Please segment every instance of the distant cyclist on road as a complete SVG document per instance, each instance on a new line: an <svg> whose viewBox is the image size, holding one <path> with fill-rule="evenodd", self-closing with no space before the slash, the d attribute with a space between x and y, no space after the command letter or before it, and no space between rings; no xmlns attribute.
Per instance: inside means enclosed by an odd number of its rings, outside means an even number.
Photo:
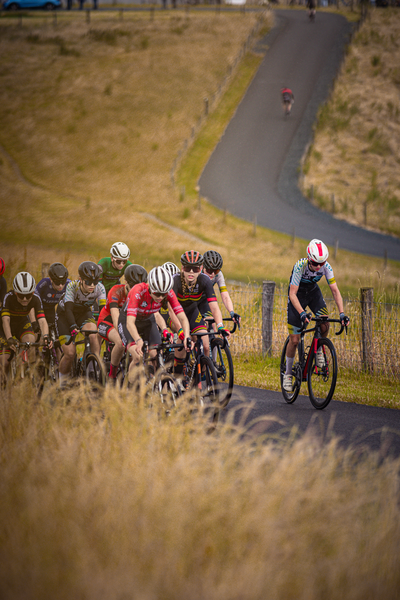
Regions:
<svg viewBox="0 0 400 600"><path fill-rule="evenodd" d="M285 115L289 115L291 111L292 105L294 102L294 95L291 89L286 87L285 87L281 89L281 95L283 107Z"/></svg>
<svg viewBox="0 0 400 600"><path fill-rule="evenodd" d="M313 21L315 19L316 11L316 0L307 0L307 4L306 5L309 10L309 17L310 21Z"/></svg>
<svg viewBox="0 0 400 600"><path fill-rule="evenodd" d="M328 316L327 307L318 283L323 276L325 276L340 314L339 319L343 325L348 325L350 319L344 314L342 297L336 283L331 265L327 261L329 252L326 246L321 240L313 239L307 246L307 258L302 258L294 265L290 279L287 310L287 318L290 340L287 347L286 360L286 370L283 379L283 388L288 392L292 392L292 369L297 346L300 339L300 333L303 326L309 323L307 316L306 307L308 306L317 317ZM318 349L316 357L316 362L319 367L324 364L322 349ZM322 334L326 336L329 330L329 323L322 323L321 328Z"/></svg>

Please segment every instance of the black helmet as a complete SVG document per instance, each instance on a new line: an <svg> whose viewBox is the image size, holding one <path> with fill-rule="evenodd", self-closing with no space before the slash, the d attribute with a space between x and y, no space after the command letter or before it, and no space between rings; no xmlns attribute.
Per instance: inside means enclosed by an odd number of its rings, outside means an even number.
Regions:
<svg viewBox="0 0 400 600"><path fill-rule="evenodd" d="M65 284L68 277L68 271L66 267L61 263L57 262L52 264L51 264L48 270L48 274L51 279L56 285Z"/></svg>
<svg viewBox="0 0 400 600"><path fill-rule="evenodd" d="M91 261L85 261L79 265L78 270L79 275L83 281L89 280L93 284L97 284L100 280L102 278L103 270L101 266Z"/></svg>
<svg viewBox="0 0 400 600"><path fill-rule="evenodd" d="M223 260L221 255L217 252L213 250L205 251L203 258L204 258L204 267L208 270L214 272L221 269L223 264Z"/></svg>
<svg viewBox="0 0 400 600"><path fill-rule="evenodd" d="M190 266L188 265L197 266L201 266L203 263L203 257L199 252L192 250L188 251L187 251L181 255L181 262L183 266Z"/></svg>
<svg viewBox="0 0 400 600"><path fill-rule="evenodd" d="M137 264L132 264L127 267L124 272L125 281L129 284L130 288L139 283L147 281L147 273L146 269L142 266Z"/></svg>

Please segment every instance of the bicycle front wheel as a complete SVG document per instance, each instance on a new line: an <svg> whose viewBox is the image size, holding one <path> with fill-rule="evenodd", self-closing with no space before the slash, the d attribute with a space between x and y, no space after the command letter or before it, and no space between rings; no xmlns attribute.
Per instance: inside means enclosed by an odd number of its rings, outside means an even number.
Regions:
<svg viewBox="0 0 400 600"><path fill-rule="evenodd" d="M216 338L211 341L211 352L212 358L219 384L218 390L219 392L219 403L221 409L226 407L231 399L234 382L234 374L232 356L228 345L224 347L224 340Z"/></svg>
<svg viewBox="0 0 400 600"><path fill-rule="evenodd" d="M105 380L103 368L100 361L96 355L89 353L86 359L86 363L85 376L87 382L93 383L97 383L100 385L105 385Z"/></svg>
<svg viewBox="0 0 400 600"><path fill-rule="evenodd" d="M212 361L209 357L203 356L200 359L200 373L197 372L198 365L196 365L196 373L193 388L189 391L190 403L193 404L194 413L198 411L195 406L199 407L201 412L207 415L207 420L212 423L212 427L208 430L211 432L215 429L215 426L218 421L220 408L219 404L218 383L217 375Z"/></svg>
<svg viewBox="0 0 400 600"><path fill-rule="evenodd" d="M280 365L280 381L282 394L286 402L290 404L294 403L297 398L298 397L301 385L301 370L299 364L294 371L292 380L293 384L292 388L292 392L286 391L283 387L283 378L285 374L286 370L286 355L287 347L290 339L288 335L282 350Z"/></svg>
<svg viewBox="0 0 400 600"><path fill-rule="evenodd" d="M318 367L315 353L309 363L308 374L308 383L309 397L312 404L316 409L323 409L328 405L332 398L335 389L337 377L337 355L333 344L330 339L325 338L321 338L318 343L318 349L322 349L323 361L323 365Z"/></svg>
<svg viewBox="0 0 400 600"><path fill-rule="evenodd" d="M172 376L164 372L157 376L154 385L154 391L160 396L161 404L166 414L169 414L177 405L179 399L182 394L180 387Z"/></svg>

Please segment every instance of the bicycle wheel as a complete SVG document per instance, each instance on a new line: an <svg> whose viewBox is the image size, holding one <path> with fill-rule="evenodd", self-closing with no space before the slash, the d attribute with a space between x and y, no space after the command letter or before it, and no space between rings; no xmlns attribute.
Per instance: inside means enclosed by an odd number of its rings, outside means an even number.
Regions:
<svg viewBox="0 0 400 600"><path fill-rule="evenodd" d="M325 363L323 367L316 366L316 355L314 354L309 364L308 373L308 383L309 397L312 404L316 409L324 409L329 403L332 398L335 389L337 377L337 358L334 346L330 339L325 338L321 338L318 343L318 348L322 348Z"/></svg>
<svg viewBox="0 0 400 600"><path fill-rule="evenodd" d="M89 353L86 358L86 366L85 373L86 381L92 383L97 383L101 385L105 385L105 381L104 372L100 361L96 355Z"/></svg>
<svg viewBox="0 0 400 600"><path fill-rule="evenodd" d="M219 403L221 408L225 408L228 404L231 398L234 382L234 374L232 357L228 344L223 349L224 343L223 339L215 338L211 340L211 355L219 383L218 387L219 395Z"/></svg>
<svg viewBox="0 0 400 600"><path fill-rule="evenodd" d="M284 390L283 385L283 377L286 371L286 352L290 337L288 336L284 344L281 356L280 367L280 378L281 388L282 394L286 402L290 404L294 403L297 398L298 397L301 385L301 372L300 365L297 363L292 370L293 376L293 390L291 393Z"/></svg>
<svg viewBox="0 0 400 600"><path fill-rule="evenodd" d="M199 382L199 374L196 375L196 386L199 404L210 417L212 423L218 422L220 406L219 404L218 381L216 372L212 361L209 357L203 356L200 358L201 372L201 379Z"/></svg>
<svg viewBox="0 0 400 600"><path fill-rule="evenodd" d="M172 376L167 373L163 372L156 376L154 384L154 392L158 394L160 398L162 407L167 415L177 406L177 402L182 394L180 387Z"/></svg>

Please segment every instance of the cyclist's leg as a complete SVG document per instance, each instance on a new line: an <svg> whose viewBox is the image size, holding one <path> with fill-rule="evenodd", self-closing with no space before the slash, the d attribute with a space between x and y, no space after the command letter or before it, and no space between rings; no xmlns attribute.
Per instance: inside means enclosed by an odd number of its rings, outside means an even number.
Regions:
<svg viewBox="0 0 400 600"><path fill-rule="evenodd" d="M197 333L206 333L207 329L206 324L202 316L197 307L193 310L189 320L190 329L191 333L191 337L196 336ZM209 356L210 345L208 336L203 336L202 338L204 354L207 356Z"/></svg>
<svg viewBox="0 0 400 600"><path fill-rule="evenodd" d="M55 321L57 337L58 337L62 352L62 356L59 365L59 375L61 383L69 377L76 350L75 345L71 343L67 345L71 338L69 326L65 317L65 316L57 312Z"/></svg>
<svg viewBox="0 0 400 600"><path fill-rule="evenodd" d="M124 346L120 336L118 332L115 328L112 323L111 317L107 317L104 321L99 321L97 325L98 330L100 335L103 339L107 340L113 344L111 355L110 368L109 377L114 378L116 377L118 366L123 356L124 352Z"/></svg>
<svg viewBox="0 0 400 600"><path fill-rule="evenodd" d="M97 331L97 325L91 310L89 310L80 318L81 324L81 331ZM100 358L100 337L97 333L89 336L91 352L95 354Z"/></svg>
<svg viewBox="0 0 400 600"><path fill-rule="evenodd" d="M318 317L328 317L329 313L324 299L321 291L318 285L314 290L312 294L308 301L308 305L313 313ZM327 323L321 323L321 332L324 338L328 336L329 330L330 325L328 321Z"/></svg>

